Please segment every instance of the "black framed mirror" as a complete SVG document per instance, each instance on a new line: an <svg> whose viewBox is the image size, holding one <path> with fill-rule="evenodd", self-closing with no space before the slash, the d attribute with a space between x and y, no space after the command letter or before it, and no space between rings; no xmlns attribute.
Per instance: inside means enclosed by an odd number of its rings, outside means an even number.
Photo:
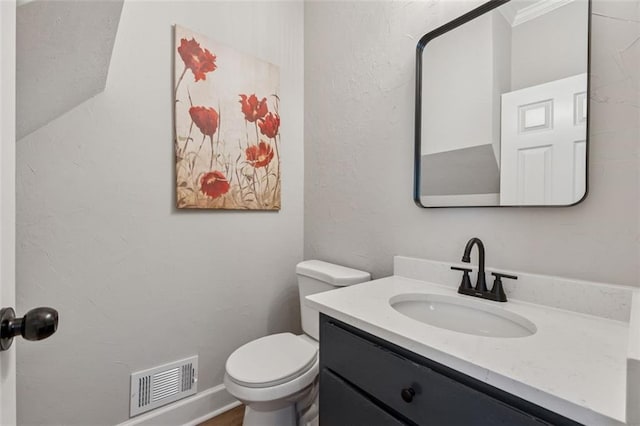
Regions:
<svg viewBox="0 0 640 426"><path fill-rule="evenodd" d="M572 206L583 200L587 194L590 15L591 0L492 0L425 35L418 42L416 57L416 87L414 200L419 207L552 206Z"/></svg>

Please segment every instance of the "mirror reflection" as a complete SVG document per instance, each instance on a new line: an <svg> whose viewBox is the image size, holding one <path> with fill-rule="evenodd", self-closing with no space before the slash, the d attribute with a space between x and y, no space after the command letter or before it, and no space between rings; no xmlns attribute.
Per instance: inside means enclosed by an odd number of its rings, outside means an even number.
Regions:
<svg viewBox="0 0 640 426"><path fill-rule="evenodd" d="M513 0L508 2L494 1L423 37L418 48L418 83L416 121L416 202L425 207L456 206L474 206L571 205L581 201L586 194L587 158L588 53L589 5L588 0Z"/></svg>

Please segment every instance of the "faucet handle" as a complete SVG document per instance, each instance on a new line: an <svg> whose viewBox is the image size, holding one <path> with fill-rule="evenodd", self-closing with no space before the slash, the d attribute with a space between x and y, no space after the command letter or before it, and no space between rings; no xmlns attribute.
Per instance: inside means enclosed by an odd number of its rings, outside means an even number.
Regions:
<svg viewBox="0 0 640 426"><path fill-rule="evenodd" d="M495 272L490 273L495 277L493 285L487 297L493 300L501 302L506 302L507 298L503 288L502 278L505 278L517 280L518 276L507 274Z"/></svg>
<svg viewBox="0 0 640 426"><path fill-rule="evenodd" d="M454 270L462 271L463 275L461 283L457 291L462 294L472 294L473 290L469 274L472 270L471 268L467 268L451 266L451 269Z"/></svg>
<svg viewBox="0 0 640 426"><path fill-rule="evenodd" d="M517 280L518 278L517 276L503 273L495 272L490 273L498 280L502 278L505 278Z"/></svg>

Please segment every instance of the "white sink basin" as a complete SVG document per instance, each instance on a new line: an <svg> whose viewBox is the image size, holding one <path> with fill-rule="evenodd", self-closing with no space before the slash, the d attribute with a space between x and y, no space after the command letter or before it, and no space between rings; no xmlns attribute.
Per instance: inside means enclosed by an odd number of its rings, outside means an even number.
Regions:
<svg viewBox="0 0 640 426"><path fill-rule="evenodd" d="M414 293L416 294L403 294L392 297L389 302L392 308L404 315L426 324L458 332L482 336L509 338L530 336L538 331L534 323L517 314L489 304L459 297L434 294Z"/></svg>

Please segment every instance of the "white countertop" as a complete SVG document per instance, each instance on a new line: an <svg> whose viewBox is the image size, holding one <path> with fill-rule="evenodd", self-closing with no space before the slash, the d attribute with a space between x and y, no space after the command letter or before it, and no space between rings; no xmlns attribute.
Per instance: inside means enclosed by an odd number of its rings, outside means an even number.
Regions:
<svg viewBox="0 0 640 426"><path fill-rule="evenodd" d="M395 275L390 277L309 296L306 303L319 311L393 343L562 415L588 425L620 425L626 422L626 404L627 356L629 341L629 322L564 310L511 299L505 303L493 302L457 294L455 287ZM430 293L470 299L516 313L535 323L537 331L533 336L514 338L499 338L469 335L432 326L412 319L394 310L388 303L392 296L407 293Z"/></svg>

